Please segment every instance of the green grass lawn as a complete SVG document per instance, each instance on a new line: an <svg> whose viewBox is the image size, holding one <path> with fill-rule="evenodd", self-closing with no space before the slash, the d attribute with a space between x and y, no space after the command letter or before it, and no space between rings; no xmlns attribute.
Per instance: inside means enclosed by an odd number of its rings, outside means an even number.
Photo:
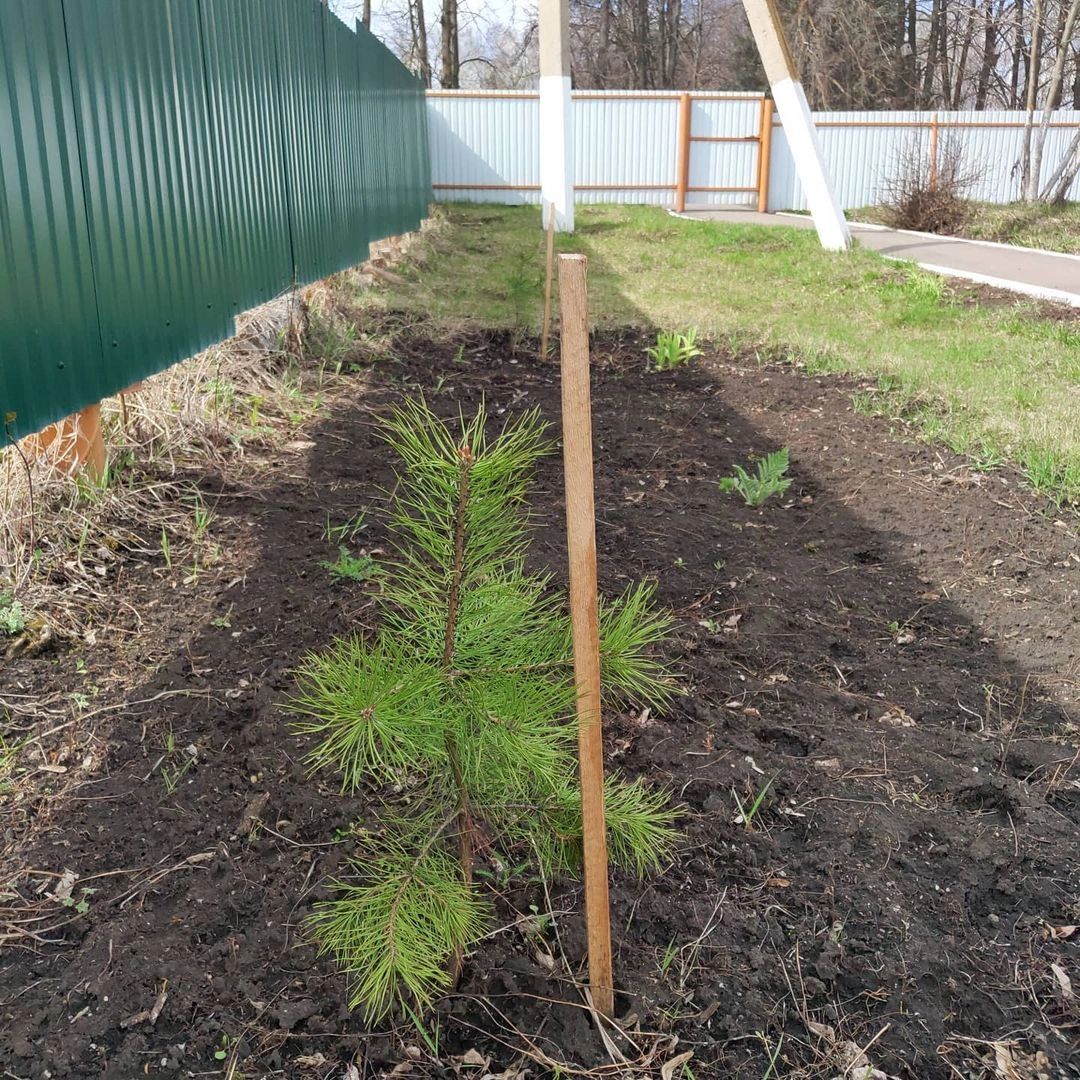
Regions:
<svg viewBox="0 0 1080 1080"><path fill-rule="evenodd" d="M589 258L590 304L595 327L699 328L703 337L734 349L758 349L763 357L795 360L811 370L855 373L876 379L881 393L861 396L857 403L868 408L886 402L889 412L916 421L924 435L989 466L1008 461L1018 464L1035 487L1057 500L1080 501L1080 323L1040 318L1037 304L1023 300L981 307L934 276L858 249L843 256L822 252L812 231L677 219L654 207L580 208L576 234L558 238L558 250L584 252ZM445 206L403 270L405 283L378 290L368 302L415 316L431 331L469 324L534 332L540 319L543 239L536 207Z"/></svg>
<svg viewBox="0 0 1080 1080"><path fill-rule="evenodd" d="M970 205L970 218L959 234L968 238L988 240L1065 253L1080 254L1080 203L1065 203L1057 205L1014 203L1004 205L972 201ZM849 220L885 223L885 216L881 207L867 207L847 212Z"/></svg>

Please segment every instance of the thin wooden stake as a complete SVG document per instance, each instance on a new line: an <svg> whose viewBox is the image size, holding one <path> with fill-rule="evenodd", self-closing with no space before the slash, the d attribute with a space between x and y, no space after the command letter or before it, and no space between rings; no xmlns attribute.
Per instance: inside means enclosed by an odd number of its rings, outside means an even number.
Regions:
<svg viewBox="0 0 1080 1080"><path fill-rule="evenodd" d="M582 803L586 916L592 1005L604 1016L611 1017L614 1009L603 759L593 463L586 260L582 255L560 255L559 260L561 327L563 438L571 606L579 731L579 750Z"/></svg>
<svg viewBox="0 0 1080 1080"><path fill-rule="evenodd" d="M552 301L552 287L554 255L554 237L556 214L555 204L551 203L549 207L547 230L544 305L542 333L539 359L544 362L548 356L549 335Z"/></svg>
<svg viewBox="0 0 1080 1080"><path fill-rule="evenodd" d="M692 111L692 101L690 93L681 93L679 97L678 112L675 208L676 213L684 212L686 207L690 168Z"/></svg>

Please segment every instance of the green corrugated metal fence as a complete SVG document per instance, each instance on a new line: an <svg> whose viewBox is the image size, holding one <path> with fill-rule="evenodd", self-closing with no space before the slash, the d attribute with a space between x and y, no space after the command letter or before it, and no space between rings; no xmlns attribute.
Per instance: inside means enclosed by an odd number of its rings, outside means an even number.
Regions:
<svg viewBox="0 0 1080 1080"><path fill-rule="evenodd" d="M3 0L0 4L0 415L10 436L27 434L229 336L235 313L363 260L372 240L416 229L427 210L430 178L424 94L420 83L364 28L353 33L315 0Z"/></svg>

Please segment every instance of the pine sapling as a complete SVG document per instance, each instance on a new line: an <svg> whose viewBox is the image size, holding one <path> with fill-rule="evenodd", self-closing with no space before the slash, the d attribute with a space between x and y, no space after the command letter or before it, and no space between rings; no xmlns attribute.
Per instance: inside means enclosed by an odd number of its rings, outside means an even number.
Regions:
<svg viewBox="0 0 1080 1080"><path fill-rule="evenodd" d="M331 953L350 978L350 1003L376 1020L395 1006L422 1008L455 983L465 952L482 934L491 908L473 873L478 859L511 865L531 857L547 875L580 866L581 812L576 770L575 704L570 625L564 598L553 589L549 575L526 570L529 519L526 500L534 463L549 449L537 412L520 416L489 441L484 408L453 432L420 403L408 403L385 423L385 441L403 462L388 509L396 553L384 567L380 631L372 637L341 640L306 658L298 674L297 729L317 738L309 763L339 773L344 791L365 787L377 802L377 826L365 833L334 899L318 904L307 925L323 953ZM653 588L639 584L601 607L602 666L606 692L660 708L674 691L666 670L651 654L668 632L671 620L652 606ZM661 868L676 838L666 792L612 775L605 786L612 861L639 874Z"/></svg>

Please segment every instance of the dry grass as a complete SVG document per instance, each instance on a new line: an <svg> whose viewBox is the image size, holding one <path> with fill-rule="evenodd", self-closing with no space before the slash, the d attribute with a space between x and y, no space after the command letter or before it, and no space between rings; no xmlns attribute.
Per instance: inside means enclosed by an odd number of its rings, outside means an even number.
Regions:
<svg viewBox="0 0 1080 1080"><path fill-rule="evenodd" d="M357 349L355 330L337 314L334 287L323 283L306 291L300 302L286 298L248 313L240 321L237 336L145 382L138 392L103 402L102 425L109 453L108 473L99 481L57 467L58 446L34 457L27 442L0 450L0 607L16 603L25 629L14 634L0 630L0 657L42 650L58 637L79 637L95 612L108 605L112 572L125 558L157 555L168 560L191 560L199 546L207 543L212 514L198 482L209 475L227 479L245 469L248 450L274 447L321 410L345 364Z"/></svg>

